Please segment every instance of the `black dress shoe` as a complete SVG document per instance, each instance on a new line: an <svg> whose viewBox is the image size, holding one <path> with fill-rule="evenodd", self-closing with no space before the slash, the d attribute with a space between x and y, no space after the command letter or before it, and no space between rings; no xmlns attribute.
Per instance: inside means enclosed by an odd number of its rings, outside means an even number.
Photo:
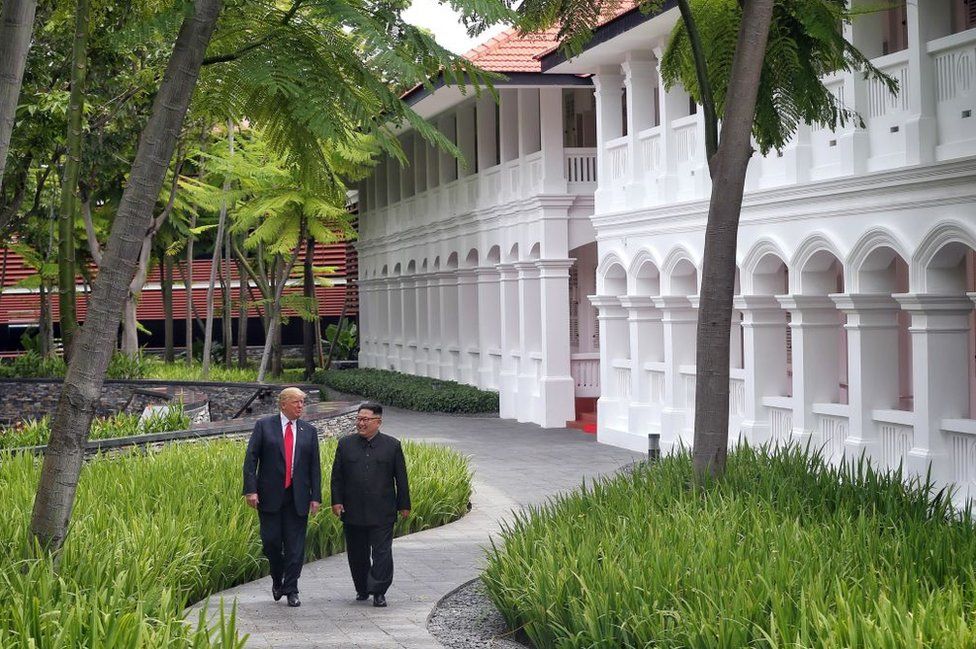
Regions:
<svg viewBox="0 0 976 649"><path fill-rule="evenodd" d="M297 607L302 606L297 593L287 594L287 605L290 607Z"/></svg>
<svg viewBox="0 0 976 649"><path fill-rule="evenodd" d="M279 601L283 595L279 587L272 585L272 594L274 601Z"/></svg>
<svg viewBox="0 0 976 649"><path fill-rule="evenodd" d="M387 603L385 597L385 595L381 594L373 594L373 607L386 607Z"/></svg>
<svg viewBox="0 0 976 649"><path fill-rule="evenodd" d="M356 601L363 601L368 600L370 596L369 593L363 592L357 592L356 597Z"/></svg>

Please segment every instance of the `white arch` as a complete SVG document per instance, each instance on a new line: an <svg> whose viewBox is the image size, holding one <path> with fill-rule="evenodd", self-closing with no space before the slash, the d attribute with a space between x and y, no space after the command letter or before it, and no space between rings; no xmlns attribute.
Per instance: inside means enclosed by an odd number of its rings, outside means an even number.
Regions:
<svg viewBox="0 0 976 649"><path fill-rule="evenodd" d="M790 292L795 293L802 293L802 276L811 260L819 253L826 252L833 256L841 265L846 278L846 271L843 262L846 256L842 254L839 248L833 240L824 233L819 231L811 234L801 243L790 262L788 267L790 278Z"/></svg>
<svg viewBox="0 0 976 649"><path fill-rule="evenodd" d="M626 290L627 272L626 270L627 266L621 258L614 252L609 252L601 261L596 270L597 286L597 293L601 295L608 295L606 285L609 273L617 268L623 276L624 284L624 290ZM620 278L610 277L610 279L622 279Z"/></svg>
<svg viewBox="0 0 976 649"><path fill-rule="evenodd" d="M770 257L774 257L788 269L788 257L784 251L783 246L776 240L770 237L764 237L756 242L738 265L741 294L752 294L760 292L756 285L756 274L769 275L773 269L768 269L762 273L762 268Z"/></svg>
<svg viewBox="0 0 976 649"><path fill-rule="evenodd" d="M662 293L666 295L674 294L675 276L675 272L684 261L693 268L694 276L694 291L683 293L692 295L697 294L699 287L699 265L690 251L680 244L671 250L661 265L662 285Z"/></svg>
<svg viewBox="0 0 976 649"><path fill-rule="evenodd" d="M900 237L892 231L883 227L873 227L866 231L855 244L851 250L844 264L848 274L848 292L857 293L865 291L862 274L868 270L877 270L867 268L868 261L876 251L886 248L892 251L906 263L908 263L909 258L906 247Z"/></svg>
<svg viewBox="0 0 976 649"><path fill-rule="evenodd" d="M661 273L659 264L654 258L650 250L646 249L641 249L633 258L627 271L628 283L628 294L635 295L654 294L641 289L639 285L642 278L641 274L649 265L652 269L658 280L657 294L660 292L660 281Z"/></svg>
<svg viewBox="0 0 976 649"><path fill-rule="evenodd" d="M968 226L959 221L952 220L938 223L922 239L911 259L910 268L910 291L918 293L924 293L937 288L932 280L929 271L936 257L945 246L956 243L976 250L976 236Z"/></svg>

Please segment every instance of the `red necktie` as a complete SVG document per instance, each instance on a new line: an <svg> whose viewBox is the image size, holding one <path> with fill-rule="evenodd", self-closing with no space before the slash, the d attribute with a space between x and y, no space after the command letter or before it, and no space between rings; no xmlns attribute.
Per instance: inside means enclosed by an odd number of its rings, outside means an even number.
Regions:
<svg viewBox="0 0 976 649"><path fill-rule="evenodd" d="M293 448L294 444L292 423L289 421L286 426L284 436L285 466L285 478L284 485L286 489L291 486L292 480L292 474Z"/></svg>

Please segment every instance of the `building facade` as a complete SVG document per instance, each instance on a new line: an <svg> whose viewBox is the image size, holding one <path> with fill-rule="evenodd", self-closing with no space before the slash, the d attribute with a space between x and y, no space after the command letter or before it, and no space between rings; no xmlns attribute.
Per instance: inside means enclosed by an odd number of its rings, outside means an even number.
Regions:
<svg viewBox="0 0 976 649"><path fill-rule="evenodd" d="M595 148L578 154L565 144L588 127L583 88L562 89L562 110L553 87L539 84L539 105L516 103L535 89L501 89L501 141L510 143L499 164L434 188L419 192L416 178L410 196L390 178L410 178L410 167L376 176L387 189L377 210L367 207L361 250L369 284L363 315L371 365L460 380L500 391L503 415L551 427L571 418L567 385L575 397L598 395L598 438L604 442L642 451L653 438L665 452L691 444L695 387L697 299L710 185L703 153L701 113L681 88L664 89L657 67L678 14L675 8L655 16L627 10L598 29L584 52L568 61L552 47L536 56L542 77L587 79L591 84ZM897 95L856 73L828 77L828 87L864 120L835 131L803 125L785 150L751 160L739 234L730 388L730 440L810 442L836 461L865 454L880 466L897 466L957 487L962 498L976 485L976 341L973 330L976 287L976 2L938 0L864 14L846 29L848 38L900 84ZM595 156L596 181L578 182L574 155ZM462 117L455 131L463 151L465 133L483 133L477 109L472 128Z"/></svg>

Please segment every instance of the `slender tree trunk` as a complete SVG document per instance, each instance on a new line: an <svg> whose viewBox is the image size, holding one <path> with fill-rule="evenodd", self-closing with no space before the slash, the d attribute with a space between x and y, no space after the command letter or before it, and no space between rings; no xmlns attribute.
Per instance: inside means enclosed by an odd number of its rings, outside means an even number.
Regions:
<svg viewBox="0 0 976 649"><path fill-rule="evenodd" d="M32 515L31 531L43 546L58 549L66 536L91 421L112 353L112 345L145 235L151 224L154 206L162 187L197 80L203 59L221 8L221 0L196 0L193 13L184 19L160 88L155 97L150 118L142 133L128 182L123 194L93 290L92 308L76 338L76 351L70 363L52 423Z"/></svg>
<svg viewBox="0 0 976 649"><path fill-rule="evenodd" d="M224 237L224 231L227 214L227 195L230 189L230 176L224 178L223 189L223 195L211 263L209 281L207 289L207 310L205 330L205 337L202 361L202 379L207 380L210 371L214 310L213 296L217 275L219 262L221 258L221 247ZM228 120L228 139L231 156L233 154L233 121Z"/></svg>
<svg viewBox="0 0 976 649"><path fill-rule="evenodd" d="M713 182L706 230L697 332L697 360L694 462L695 475L699 480L724 475L728 443L728 422L730 335L738 226L748 164L752 153L751 136L759 84L775 0L748 0L743 3L743 15L731 71L719 148L710 166Z"/></svg>
<svg viewBox="0 0 976 649"><path fill-rule="evenodd" d="M330 342L328 354L325 362L322 367L325 369L329 369L334 355L337 344L342 332L346 317L348 302L348 298L344 301L339 320L336 326L336 331L333 338Z"/></svg>
<svg viewBox="0 0 976 649"><path fill-rule="evenodd" d="M238 330L237 339L238 367L242 369L247 366L247 329L248 325L247 308L247 301L245 295L245 288L248 281L246 273L242 263L238 262L239 285L238 298Z"/></svg>
<svg viewBox="0 0 976 649"><path fill-rule="evenodd" d="M74 230L77 208L83 139L84 97L88 63L87 48L90 25L89 14L89 0L77 0L74 37L72 52L72 68L68 111L67 148L59 214L59 253L58 257L59 281L59 317L62 342L66 360L71 360L71 342L77 327L75 279L76 272Z"/></svg>
<svg viewBox="0 0 976 649"><path fill-rule="evenodd" d="M38 332L38 350L42 357L49 357L53 351L48 334L49 327L49 323L51 319L50 308L50 298L46 280L42 280L39 289L39 309Z"/></svg>
<svg viewBox="0 0 976 649"><path fill-rule="evenodd" d="M30 46L36 7L36 0L3 0L0 12L0 183L4 177L5 165L9 149L9 144L15 120L25 65Z"/></svg>
<svg viewBox="0 0 976 649"><path fill-rule="evenodd" d="M316 370L315 355L315 333L318 329L317 323L318 319L317 307L314 312L314 320L303 320L303 351L305 367L304 379L309 380ZM309 237L306 244L303 272L303 286L304 296L313 307L315 307L315 288L313 271L314 239Z"/></svg>
<svg viewBox="0 0 976 649"><path fill-rule="evenodd" d="M193 361L193 352L192 348L193 338L193 321L194 317L193 308L192 281L193 257L193 250L195 238L192 234L188 238L186 250L186 273L183 279L186 296L185 339L186 361L187 365L192 365ZM194 214L191 218L190 229L194 228L196 223L196 217Z"/></svg>
<svg viewBox="0 0 976 649"><path fill-rule="evenodd" d="M280 331L280 303L287 281L296 262L300 248L300 244L294 250L288 263L284 265L283 271L276 283L274 297L268 309L269 317L268 328L263 352L258 371L257 380L263 382L271 354L272 348ZM280 348L280 341L277 346Z"/></svg>
<svg viewBox="0 0 976 649"><path fill-rule="evenodd" d="M164 316L164 361L171 364L175 359L174 348L173 290L173 257L167 254L165 250L161 250L159 255L161 288Z"/></svg>
<svg viewBox="0 0 976 649"><path fill-rule="evenodd" d="M224 364L225 368L230 369L233 363L233 316L231 264L230 239L230 228L225 226L223 245L224 254L223 263L225 289L223 293L223 314Z"/></svg>

